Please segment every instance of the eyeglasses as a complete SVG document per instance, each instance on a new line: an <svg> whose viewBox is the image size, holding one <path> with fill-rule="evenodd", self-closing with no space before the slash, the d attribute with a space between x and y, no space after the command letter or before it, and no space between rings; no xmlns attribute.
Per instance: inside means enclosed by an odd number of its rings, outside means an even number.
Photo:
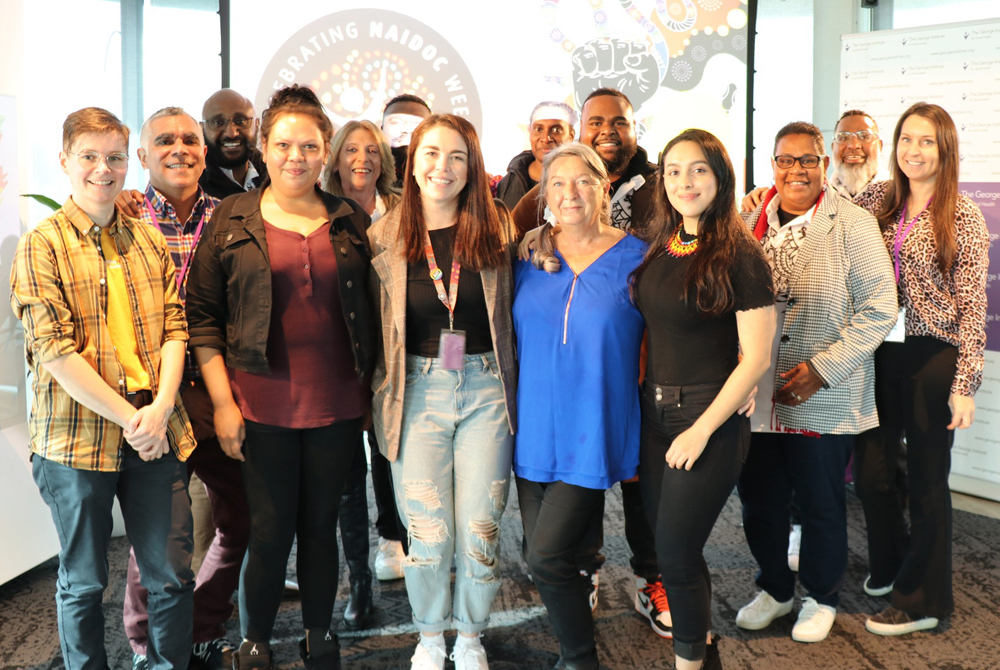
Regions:
<svg viewBox="0 0 1000 670"><path fill-rule="evenodd" d="M796 157L785 154L773 157L774 162L779 168L786 169L792 168L797 161L802 168L809 169L817 167L820 163L822 156L808 154Z"/></svg>
<svg viewBox="0 0 1000 670"><path fill-rule="evenodd" d="M863 143L878 139L878 135L877 134L867 130L861 130L855 132L843 131L836 133L833 140L839 143L846 143L850 141L851 137L856 137L858 141Z"/></svg>
<svg viewBox="0 0 1000 670"><path fill-rule="evenodd" d="M203 121L207 126L214 130L221 130L227 128L230 123L239 128L246 129L251 127L255 117L248 117L241 115L237 115L233 117L227 117L219 116Z"/></svg>
<svg viewBox="0 0 1000 670"><path fill-rule="evenodd" d="M120 152L116 152L103 156L96 152L86 151L84 152L66 152L71 155L75 155L80 166L86 169L97 167L102 159L109 169L119 171L126 170L128 165L128 155Z"/></svg>

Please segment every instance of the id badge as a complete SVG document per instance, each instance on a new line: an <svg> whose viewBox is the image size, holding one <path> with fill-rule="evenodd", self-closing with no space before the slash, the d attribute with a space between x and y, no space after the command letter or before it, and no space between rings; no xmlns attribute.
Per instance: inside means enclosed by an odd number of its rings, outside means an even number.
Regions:
<svg viewBox="0 0 1000 670"><path fill-rule="evenodd" d="M439 352L438 356L444 369L451 370L459 370L463 368L466 342L466 331L442 329L439 342Z"/></svg>
<svg viewBox="0 0 1000 670"><path fill-rule="evenodd" d="M897 342L901 343L905 341L905 308L900 308L897 320L893 328L884 340L887 342Z"/></svg>

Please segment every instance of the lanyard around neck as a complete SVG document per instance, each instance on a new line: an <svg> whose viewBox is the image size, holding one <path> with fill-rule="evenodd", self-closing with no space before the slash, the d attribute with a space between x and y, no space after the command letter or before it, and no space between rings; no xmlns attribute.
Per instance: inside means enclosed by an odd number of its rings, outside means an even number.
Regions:
<svg viewBox="0 0 1000 670"><path fill-rule="evenodd" d="M908 203L904 203L900 216L894 238L893 253L895 280L898 286L900 281L901 267L901 248L906 238L915 224L927 209L933 200L933 195L918 214L911 219L904 229L904 225L906 218Z"/></svg>
<svg viewBox="0 0 1000 670"><path fill-rule="evenodd" d="M178 291L181 290L198 242L205 222L205 212L203 207L203 211L191 242L191 250L184 259L182 266L178 271L176 278ZM148 197L146 203L147 211L151 218L154 225L162 231L162 227Z"/></svg>
<svg viewBox="0 0 1000 670"><path fill-rule="evenodd" d="M425 252L431 277L437 291L437 297L449 311L449 329L454 330L454 312L457 301L458 288L460 275L460 265L457 260L453 259L451 271L449 290L447 294L442 280L443 274L437 264L429 233L425 229Z"/></svg>

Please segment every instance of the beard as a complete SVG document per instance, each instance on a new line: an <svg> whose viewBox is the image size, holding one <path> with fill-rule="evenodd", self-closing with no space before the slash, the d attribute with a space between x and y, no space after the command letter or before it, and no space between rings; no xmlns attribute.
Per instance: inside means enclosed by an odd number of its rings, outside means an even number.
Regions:
<svg viewBox="0 0 1000 670"><path fill-rule="evenodd" d="M861 192L877 173L879 168L877 158L874 154L869 154L864 163L857 165L846 164L838 160L834 166L833 176L853 197Z"/></svg>
<svg viewBox="0 0 1000 670"><path fill-rule="evenodd" d="M637 146L628 147L621 145L614 157L610 161L602 159L605 163L609 175L616 175L622 173L637 152Z"/></svg>
<svg viewBox="0 0 1000 670"><path fill-rule="evenodd" d="M250 148L246 138L240 135L239 140L241 144L241 152L239 156L235 158L229 158L223 153L219 144L222 140L221 137L215 142L206 141L207 151L207 163L216 166L227 169L232 169L242 165L248 161L250 154Z"/></svg>

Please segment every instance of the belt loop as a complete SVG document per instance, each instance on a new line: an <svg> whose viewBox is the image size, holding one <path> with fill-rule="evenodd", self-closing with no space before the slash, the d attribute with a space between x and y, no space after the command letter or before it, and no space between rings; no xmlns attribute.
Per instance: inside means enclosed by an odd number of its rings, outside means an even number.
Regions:
<svg viewBox="0 0 1000 670"><path fill-rule="evenodd" d="M426 375L430 372L434 359L428 357L424 357L423 360L422 370L422 374Z"/></svg>

